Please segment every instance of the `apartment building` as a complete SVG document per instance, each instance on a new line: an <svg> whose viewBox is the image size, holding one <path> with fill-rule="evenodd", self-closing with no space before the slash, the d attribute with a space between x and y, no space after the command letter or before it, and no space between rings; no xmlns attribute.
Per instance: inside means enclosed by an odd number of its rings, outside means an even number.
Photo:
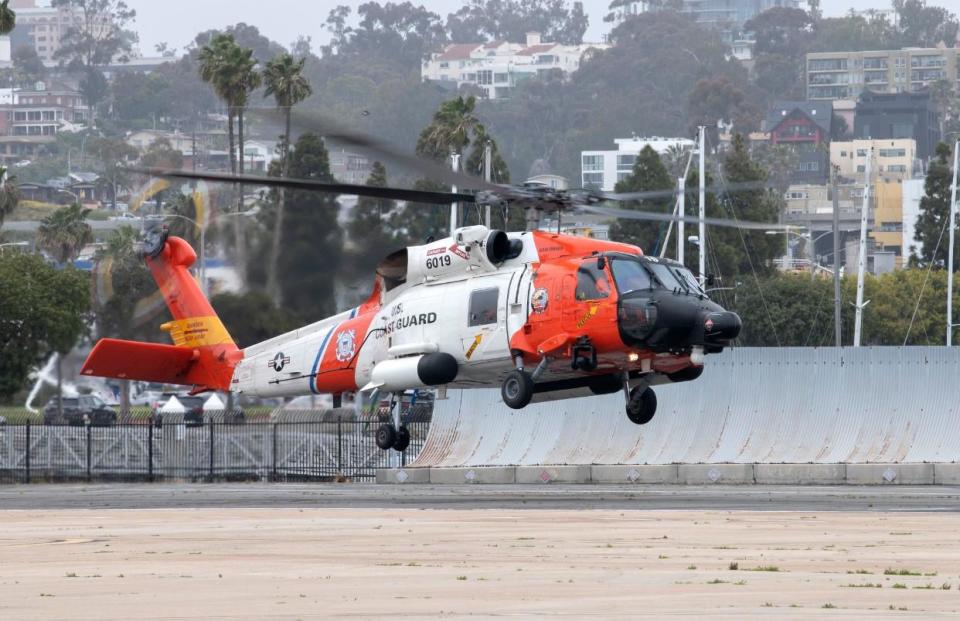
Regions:
<svg viewBox="0 0 960 621"><path fill-rule="evenodd" d="M624 139L614 139L617 150L601 151L581 151L581 187L598 189L607 192L613 191L616 184L631 174L638 154L647 144L658 153L662 155L672 148L693 149L694 145L693 140L682 138L664 138L660 137L642 138L635 137Z"/></svg>
<svg viewBox="0 0 960 621"><path fill-rule="evenodd" d="M466 85L477 87L489 99L508 97L512 89L525 80L541 78L553 73L567 77L578 69L585 55L591 50L606 49L609 45L596 43L586 43L578 45L565 45L542 41L540 33L532 32L526 34L526 41L522 44L503 41L450 45L423 62L420 75L424 81L431 81L454 90Z"/></svg>
<svg viewBox="0 0 960 621"><path fill-rule="evenodd" d="M16 27L11 34L12 45L14 49L22 45L29 45L34 48L41 60L48 65L56 64L55 54L60 47L61 38L68 28L71 21L70 12L66 9L51 7L49 0L12 0L11 7L16 12L17 22Z"/></svg>
<svg viewBox="0 0 960 621"><path fill-rule="evenodd" d="M877 92L893 93L918 91L939 80L948 80L959 93L960 91L960 48L907 48L899 50L877 51L808 53L806 57L807 99L827 100L856 98L866 89Z"/></svg>
<svg viewBox="0 0 960 621"><path fill-rule="evenodd" d="M801 0L682 0L680 11L692 16L699 25L719 29L726 39L730 39L739 31L743 24L762 12L775 7L800 8ZM618 24L635 15L662 9L665 3L660 0L633 0L622 4L614 9L611 15L612 20Z"/></svg>
<svg viewBox="0 0 960 621"><path fill-rule="evenodd" d="M856 139L851 141L835 142L830 143L830 164L838 168L838 174L843 178L862 183L864 179L867 157L872 151L871 178L891 182L901 181L922 173L922 163L917 155L916 141L911 138L898 139L886 140Z"/></svg>

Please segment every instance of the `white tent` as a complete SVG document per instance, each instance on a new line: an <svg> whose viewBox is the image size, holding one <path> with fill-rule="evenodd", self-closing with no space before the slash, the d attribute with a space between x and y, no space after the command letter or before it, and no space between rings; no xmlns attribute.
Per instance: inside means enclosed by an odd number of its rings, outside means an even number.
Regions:
<svg viewBox="0 0 960 621"><path fill-rule="evenodd" d="M159 409L160 413L168 414L182 414L186 412L185 408L179 400L175 396L171 396L169 400Z"/></svg>
<svg viewBox="0 0 960 621"><path fill-rule="evenodd" d="M222 411L226 409L226 405L224 403L217 394L212 394L209 399L206 400L203 406L203 410L206 412L215 411Z"/></svg>

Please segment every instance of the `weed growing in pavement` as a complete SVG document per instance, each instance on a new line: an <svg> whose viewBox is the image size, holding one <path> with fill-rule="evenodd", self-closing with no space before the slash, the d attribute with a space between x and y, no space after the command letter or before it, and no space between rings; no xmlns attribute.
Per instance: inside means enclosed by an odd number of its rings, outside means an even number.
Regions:
<svg viewBox="0 0 960 621"><path fill-rule="evenodd" d="M904 584L902 583L894 583L891 588L896 589L905 589L909 588Z"/></svg>
<svg viewBox="0 0 960 621"><path fill-rule="evenodd" d="M852 583L850 584L841 585L844 587L851 588L882 588L882 584L878 583L872 583L854 584Z"/></svg>
<svg viewBox="0 0 960 621"><path fill-rule="evenodd" d="M909 569L898 569L886 568L884 571L884 575L909 576L920 576L922 572L913 571Z"/></svg>
<svg viewBox="0 0 960 621"><path fill-rule="evenodd" d="M825 603L821 608L826 609L833 609L837 607L833 604L828 602L829 603Z"/></svg>
<svg viewBox="0 0 960 621"><path fill-rule="evenodd" d="M712 580L707 582L707 584L726 584L729 582L718 578Z"/></svg>
<svg viewBox="0 0 960 621"><path fill-rule="evenodd" d="M738 562L730 562L728 568L728 569L732 571L740 569L739 568Z"/></svg>

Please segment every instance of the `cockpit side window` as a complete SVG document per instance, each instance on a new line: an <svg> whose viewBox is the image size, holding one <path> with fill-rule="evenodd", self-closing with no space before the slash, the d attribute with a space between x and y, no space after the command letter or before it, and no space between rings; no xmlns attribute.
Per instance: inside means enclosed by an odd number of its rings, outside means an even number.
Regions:
<svg viewBox="0 0 960 621"><path fill-rule="evenodd" d="M622 295L631 291L653 288L650 274L639 261L633 260L624 260L616 259L611 261L611 268L619 291Z"/></svg>
<svg viewBox="0 0 960 621"><path fill-rule="evenodd" d="M606 272L600 268L596 259L591 259L583 262L578 270L577 277L577 284L575 296L578 301L604 299L609 297L611 288Z"/></svg>

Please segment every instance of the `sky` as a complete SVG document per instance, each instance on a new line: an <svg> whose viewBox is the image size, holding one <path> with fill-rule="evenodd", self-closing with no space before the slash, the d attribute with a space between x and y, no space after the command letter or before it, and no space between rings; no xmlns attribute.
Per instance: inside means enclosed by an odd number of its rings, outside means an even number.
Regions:
<svg viewBox="0 0 960 621"><path fill-rule="evenodd" d="M289 47L301 34L312 37L315 46L326 40L326 34L321 28L330 9L335 5L344 4L355 8L367 0L271 0L265 4L262 0L126 0L127 4L138 12L134 28L139 33L141 50L145 56L155 55L154 46L162 41L181 51L199 32L243 22L254 25L266 36ZM584 0L584 5L590 17L590 27L585 38L589 41L600 41L610 26L602 21L610 0ZM826 16L842 15L851 9L886 8L889 3L884 0L821 0L822 10ZM465 4L461 0L414 0L414 4L420 4L444 17ZM927 4L948 7L957 12L956 0L929 0Z"/></svg>

